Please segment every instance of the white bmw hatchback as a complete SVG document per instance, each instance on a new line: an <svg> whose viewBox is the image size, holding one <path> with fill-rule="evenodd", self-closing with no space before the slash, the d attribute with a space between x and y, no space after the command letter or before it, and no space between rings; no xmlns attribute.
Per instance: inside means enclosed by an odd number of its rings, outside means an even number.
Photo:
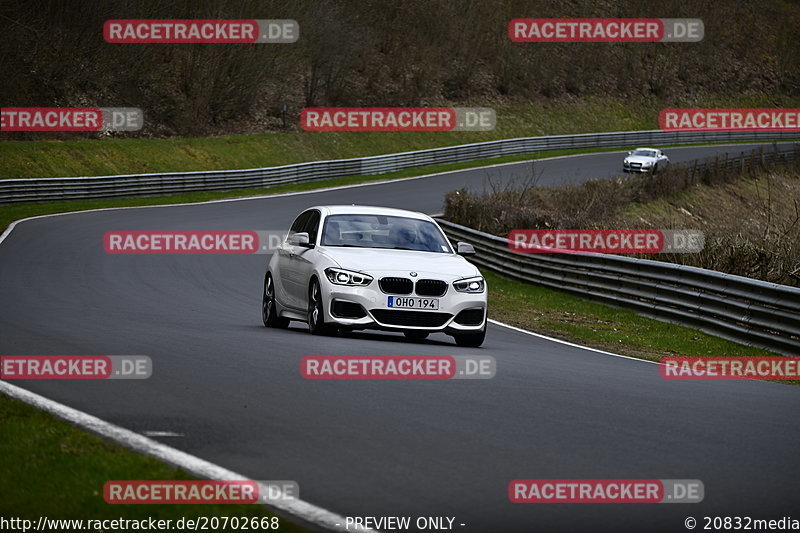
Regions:
<svg viewBox="0 0 800 533"><path fill-rule="evenodd" d="M409 338L421 340L433 332L443 332L453 337L459 346L481 346L486 330L487 286L478 269L462 256L476 253L470 244L458 243L455 251L443 232L433 219L421 213L395 209L352 205L348 206L318 206L307 209L295 219L286 237L272 256L265 274L262 309L263 322L266 327L286 327L291 320L306 322L312 334L329 334L341 330L378 329L402 332Z"/></svg>

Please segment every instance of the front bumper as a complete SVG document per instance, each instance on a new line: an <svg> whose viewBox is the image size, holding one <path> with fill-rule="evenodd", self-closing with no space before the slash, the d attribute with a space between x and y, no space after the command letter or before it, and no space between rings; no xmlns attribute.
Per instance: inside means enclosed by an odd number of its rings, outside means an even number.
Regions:
<svg viewBox="0 0 800 533"><path fill-rule="evenodd" d="M653 165L646 166L639 164L623 163L623 172L637 172L644 173L651 172L653 168Z"/></svg>
<svg viewBox="0 0 800 533"><path fill-rule="evenodd" d="M385 293L380 290L377 278L368 287L353 287L336 285L325 279L320 283L325 303L324 310L326 323L334 324L349 329L376 329L393 331L416 330L432 332L462 332L479 331L486 325L487 289L482 293L474 294L457 292L450 284L446 293L439 298L439 309L435 311L398 309L388 307L388 296L398 296ZM425 297L413 294L399 296ZM358 307L363 315L358 317Z"/></svg>

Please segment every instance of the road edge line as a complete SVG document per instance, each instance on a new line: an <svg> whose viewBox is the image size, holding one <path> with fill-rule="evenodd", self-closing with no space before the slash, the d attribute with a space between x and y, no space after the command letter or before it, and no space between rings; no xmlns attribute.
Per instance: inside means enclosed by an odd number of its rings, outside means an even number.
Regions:
<svg viewBox="0 0 800 533"><path fill-rule="evenodd" d="M0 391L7 396L49 413L80 428L110 440L140 454L152 457L201 478L215 480L236 480L251 481L249 478L202 459L96 417L65 405L4 381L0 380ZM344 517L299 499L272 502L263 505L268 509L282 512L290 518L298 518L303 526L308 525L326 531L336 531L345 521ZM262 491L267 488L260 483Z"/></svg>
<svg viewBox="0 0 800 533"><path fill-rule="evenodd" d="M625 149L597 152L589 152L509 162L445 171L429 174L397 178L390 178L354 184L342 185L324 188L273 194L268 194L180 203L139 206L126 206L99 208L37 215L12 221L0 236L0 244L10 234L12 229L19 223L42 218L115 210L158 208L187 206L240 201L257 200L318 193L361 187L387 184L441 176L458 172L495 168L512 165L518 165L558 159L593 156L599 153L610 154L625 152ZM734 146L741 143L722 144L675 146L677 148L687 148L717 146L721 147ZM762 143L756 142L743 144L770 144L766 141ZM793 141L778 141L780 143L791 142Z"/></svg>
<svg viewBox="0 0 800 533"><path fill-rule="evenodd" d="M595 348L586 346L541 334L498 321L494 319L487 319L487 322L522 333L565 345L599 353L609 356L660 365L664 364L659 362L610 352Z"/></svg>

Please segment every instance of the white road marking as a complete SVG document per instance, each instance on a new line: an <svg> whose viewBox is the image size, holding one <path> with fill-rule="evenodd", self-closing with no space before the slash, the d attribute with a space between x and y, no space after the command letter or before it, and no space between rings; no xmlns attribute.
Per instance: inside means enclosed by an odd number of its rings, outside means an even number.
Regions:
<svg viewBox="0 0 800 533"><path fill-rule="evenodd" d="M597 155L597 153L588 153L569 156L557 156L532 160L517 161L477 167L467 168L417 176L401 178L390 178L362 183L283 193L258 195L241 197L219 199L196 202L142 206L130 206L89 209L77 211L47 214L34 216L21 219L12 222L0 237L0 244L8 236L17 224L36 219L104 211L138 209L176 207L253 200L258 200L319 193L353 188L370 186L435 177L456 172L521 164L536 161L541 161L564 158ZM615 152L602 152L606 153L617 153Z"/></svg>
<svg viewBox="0 0 800 533"><path fill-rule="evenodd" d="M380 185L388 183L396 183L440 176L457 172L492 168L551 160L613 154L618 153L628 153L624 150L613 150L615 151L594 152L550 157L510 162L446 171L430 174L401 178L391 178L363 183L292 192L210 200L199 202L154 205L148 206L136 206L101 208L69 212L40 215L25 218L12 222L0 237L1 244L17 224L27 221L44 218L102 211L174 207L253 200L311 194L354 188ZM675 148L702 148L710 146L720 147L737 146L738 144L674 147ZM773 144L755 142L754 144ZM778 141L781 143L790 141Z"/></svg>
<svg viewBox="0 0 800 533"><path fill-rule="evenodd" d="M1 380L0 391L8 396L50 413L57 417L122 445L139 453L153 457L173 466L181 469L197 477L212 480L251 480L246 477L204 460L158 442L134 432L115 425L88 414L64 405ZM280 501L272 501L265 506L319 527L334 530L336 525L345 522L343 517L299 499ZM276 487L270 487L272 494L276 494ZM267 487L260 484L260 489L266 492Z"/></svg>
<svg viewBox="0 0 800 533"><path fill-rule="evenodd" d="M0 392L36 407L143 454L152 456L174 466L181 468L198 477L214 479L246 480L247 478L206 461L95 417L0 380ZM25 218L12 222L0 236L0 245L19 223L36 219L101 211L189 206L194 205L262 199L309 194L422 179L471 169L466 168L457 170L404 178L389 179L356 184L276 194L271 194L188 203L104 208L42 215ZM269 506L325 528L334 529L343 522L343 517L298 499L290 502L274 502ZM551 341L616 357L655 364L659 363L608 352L560 340L518 328L490 319L491 323ZM566 155L523 161L517 161L477 167L472 169L492 168L541 161L598 155L594 153ZM619 151L601 152L606 155Z"/></svg>
<svg viewBox="0 0 800 533"><path fill-rule="evenodd" d="M614 353L590 347L584 346L574 343L551 337L517 327L492 319L488 319L488 322L506 328L529 335L535 336L546 340L582 349L587 351L591 351L610 356L659 365L663 363Z"/></svg>
<svg viewBox="0 0 800 533"><path fill-rule="evenodd" d="M143 431L142 434L148 437L154 438L155 437L184 437L184 434L167 431Z"/></svg>

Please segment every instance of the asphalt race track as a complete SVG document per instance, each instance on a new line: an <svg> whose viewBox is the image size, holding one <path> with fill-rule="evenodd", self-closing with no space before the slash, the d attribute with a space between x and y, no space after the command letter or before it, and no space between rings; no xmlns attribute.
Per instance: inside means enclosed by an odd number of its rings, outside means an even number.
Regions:
<svg viewBox="0 0 800 533"><path fill-rule="evenodd" d="M294 323L289 330L267 330L260 324L261 289L267 255L108 255L101 242L107 230L266 230L286 228L300 210L316 204L357 203L441 212L443 193L464 186L481 191L489 175L499 181L529 173L529 162L360 187L239 201L138 209L120 209L35 219L18 225L0 247L0 353L10 355L150 355L155 368L149 380L16 381L19 386L137 432L166 431L181 435L158 440L254 479L297 480L303 500L344 516L454 516L457 532L591 531L685 531L684 518L693 516L702 530L702 516L747 516L770 519L800 514L798 460L800 388L759 382L683 382L662 380L655 364L597 353L492 325L482 349L459 348L441 333L422 343L407 342L401 334L363 333L325 339L309 336L306 326ZM705 500L698 504L512 504L507 497L508 483L517 478L701 479L705 484ZM304 380L299 371L303 355L493 355L497 362L497 376L491 380L395 381ZM611 176L621 171L622 151L561 158L535 163L541 185ZM749 150L749 145L665 149L673 162Z"/></svg>

